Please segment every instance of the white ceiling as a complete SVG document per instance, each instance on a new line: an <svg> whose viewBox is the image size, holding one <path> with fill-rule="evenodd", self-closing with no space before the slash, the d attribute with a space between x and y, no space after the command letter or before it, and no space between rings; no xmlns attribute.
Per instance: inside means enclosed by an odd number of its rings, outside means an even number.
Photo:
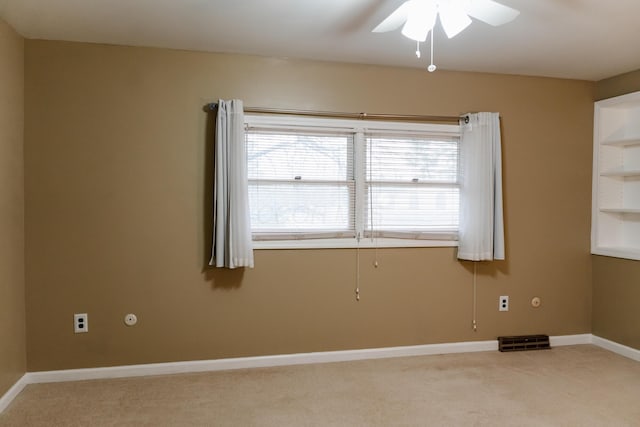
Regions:
<svg viewBox="0 0 640 427"><path fill-rule="evenodd" d="M0 15L26 38L92 42L125 45L161 47L217 52L235 52L268 56L289 57L425 68L428 64L426 45L421 61L414 56L415 43L396 32L377 34L369 32L405 0L0 0ZM448 40L439 26L435 32L435 62L439 69L474 71L598 80L640 68L640 0L498 0L521 11L520 17L499 28L477 21L455 38Z"/></svg>

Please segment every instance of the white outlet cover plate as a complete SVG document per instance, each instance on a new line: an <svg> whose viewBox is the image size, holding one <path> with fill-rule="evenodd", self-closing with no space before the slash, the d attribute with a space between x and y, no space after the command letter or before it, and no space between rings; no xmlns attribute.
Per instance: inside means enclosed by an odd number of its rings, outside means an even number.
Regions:
<svg viewBox="0 0 640 427"><path fill-rule="evenodd" d="M509 311L509 296L500 296L499 299L499 311Z"/></svg>
<svg viewBox="0 0 640 427"><path fill-rule="evenodd" d="M86 313L76 313L78 314L74 314L74 333L84 333L88 332L88 314Z"/></svg>

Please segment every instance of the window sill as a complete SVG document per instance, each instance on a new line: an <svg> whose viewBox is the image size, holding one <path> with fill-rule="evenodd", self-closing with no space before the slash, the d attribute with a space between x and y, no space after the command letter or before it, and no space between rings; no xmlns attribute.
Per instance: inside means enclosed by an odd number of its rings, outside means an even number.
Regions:
<svg viewBox="0 0 640 427"><path fill-rule="evenodd" d="M388 238L368 239L370 238L361 239L359 243L353 238L338 239L334 238L331 239L282 240L260 241L253 241L253 249L258 250L299 249L332 249L367 248L413 248L436 247L458 247L458 240L413 240Z"/></svg>

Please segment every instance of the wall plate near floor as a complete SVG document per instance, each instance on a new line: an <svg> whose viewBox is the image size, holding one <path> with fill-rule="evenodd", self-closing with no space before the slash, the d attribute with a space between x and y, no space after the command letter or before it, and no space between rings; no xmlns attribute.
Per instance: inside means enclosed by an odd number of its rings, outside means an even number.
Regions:
<svg viewBox="0 0 640 427"><path fill-rule="evenodd" d="M509 311L509 296L500 296L499 299L499 311Z"/></svg>
<svg viewBox="0 0 640 427"><path fill-rule="evenodd" d="M88 332L88 314L86 313L78 313L74 314L74 332L77 333L84 333Z"/></svg>

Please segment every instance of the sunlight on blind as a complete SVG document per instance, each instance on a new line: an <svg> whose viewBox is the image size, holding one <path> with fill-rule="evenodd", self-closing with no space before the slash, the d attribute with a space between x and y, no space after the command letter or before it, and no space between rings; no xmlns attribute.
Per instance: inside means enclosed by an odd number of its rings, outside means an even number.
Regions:
<svg viewBox="0 0 640 427"><path fill-rule="evenodd" d="M349 134L250 129L246 134L248 154L249 188L252 228L255 234L281 234L288 238L311 237L354 236L355 187L353 177L353 136Z"/></svg>

